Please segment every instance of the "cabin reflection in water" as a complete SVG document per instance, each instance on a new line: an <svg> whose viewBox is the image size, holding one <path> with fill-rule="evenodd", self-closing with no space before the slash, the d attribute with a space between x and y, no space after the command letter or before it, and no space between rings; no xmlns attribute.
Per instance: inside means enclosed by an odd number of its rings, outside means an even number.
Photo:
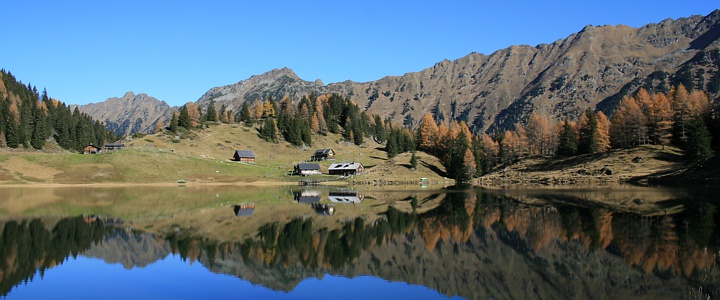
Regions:
<svg viewBox="0 0 720 300"><path fill-rule="evenodd" d="M343 203L361 203L365 197L363 193L355 190L349 189L342 189L340 190L334 190L329 192L329 198L332 202Z"/></svg>
<svg viewBox="0 0 720 300"><path fill-rule="evenodd" d="M334 205L315 203L314 203L310 205L312 206L312 207L318 215L327 216L331 216L335 213L335 209Z"/></svg>
<svg viewBox="0 0 720 300"><path fill-rule="evenodd" d="M249 217L253 215L255 210L255 203L240 203L242 204L235 205L233 206L233 210L236 216L239 217Z"/></svg>
<svg viewBox="0 0 720 300"><path fill-rule="evenodd" d="M320 201L320 191L316 190L304 190L302 191L297 191L293 192L294 196L294 200L298 202L299 203L319 203Z"/></svg>

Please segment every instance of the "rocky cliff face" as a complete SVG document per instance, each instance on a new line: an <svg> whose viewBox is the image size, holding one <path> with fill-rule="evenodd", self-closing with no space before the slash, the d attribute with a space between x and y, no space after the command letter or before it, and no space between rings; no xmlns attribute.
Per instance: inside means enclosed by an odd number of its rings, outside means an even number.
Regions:
<svg viewBox="0 0 720 300"><path fill-rule="evenodd" d="M109 98L103 102L95 103L79 106L80 111L89 115L94 119L98 120L104 123L107 128L120 135L128 135L136 132L149 133L154 132L156 124L160 120L167 125L171 116L173 109L165 102L149 96L143 93L136 95L132 92L128 92L121 98Z"/></svg>
<svg viewBox="0 0 720 300"><path fill-rule="evenodd" d="M212 97L218 107L223 104L237 107L243 102L271 95L277 99L286 94L296 99L309 93L337 93L348 96L368 112L390 118L411 126L416 125L424 113L433 113L438 120L464 120L477 132L511 127L527 118L531 112L535 111L556 120L566 117L574 118L587 108L602 109L611 112L614 107L612 102L642 86L654 89L676 83L677 79L671 76L691 63L694 57L720 49L720 9L705 17L696 16L633 28L625 26L587 26L579 32L550 44L513 46L487 55L472 53L454 61L444 60L425 70L363 83L348 81L324 86L300 79L290 69L279 69L224 87L213 88L197 101L202 108ZM692 67L693 81L700 87L718 68L718 61L710 61L700 72L698 67Z"/></svg>
<svg viewBox="0 0 720 300"><path fill-rule="evenodd" d="M349 81L325 85L319 80L313 82L300 79L290 68L276 69L260 75L256 75L235 84L213 88L200 97L196 104L204 109L212 98L218 110L223 104L236 113L243 102L272 97L279 101L285 94L296 100L307 94L337 93L347 96L367 111L409 126L415 126L425 113L432 113L436 119L444 121L463 120L476 132L510 128L523 121L534 111L554 120L577 117L587 108L598 109L610 114L622 97L644 87L652 91L665 91L672 85L680 83L699 89L711 89L711 98L718 98L718 91L708 87L720 69L720 9L707 16L695 16L674 20L670 19L638 28L623 26L587 26L580 31L550 44L512 46L487 55L473 53L453 61L444 60L427 69L398 76L389 76L376 81L361 83ZM122 98L112 98L102 103L86 105L80 108L94 117L105 121L108 126L120 133L149 132L160 117L170 118L169 107L143 94L135 96L131 93Z"/></svg>

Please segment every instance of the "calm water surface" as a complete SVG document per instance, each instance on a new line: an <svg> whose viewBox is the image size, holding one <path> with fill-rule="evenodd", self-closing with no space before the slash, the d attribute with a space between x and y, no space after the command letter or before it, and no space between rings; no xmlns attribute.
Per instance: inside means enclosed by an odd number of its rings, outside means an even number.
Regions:
<svg viewBox="0 0 720 300"><path fill-rule="evenodd" d="M718 214L716 191L642 188L609 188L562 190L432 190L384 189L209 187L115 187L111 188L0 188L0 294L9 299L61 299L82 296L97 296L106 299L195 299L199 298L304 299L448 299L619 299L703 299L720 297Z"/></svg>

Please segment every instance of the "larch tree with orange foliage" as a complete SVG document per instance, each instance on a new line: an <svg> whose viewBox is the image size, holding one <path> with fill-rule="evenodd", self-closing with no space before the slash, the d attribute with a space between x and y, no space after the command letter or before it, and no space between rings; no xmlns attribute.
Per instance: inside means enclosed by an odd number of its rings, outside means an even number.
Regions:
<svg viewBox="0 0 720 300"><path fill-rule="evenodd" d="M651 114L648 118L648 125L649 137L652 143L658 145L666 145L670 142L672 137L673 117L673 112L671 103L667 96L661 93L652 94L653 104L651 110Z"/></svg>
<svg viewBox="0 0 720 300"><path fill-rule="evenodd" d="M416 132L416 143L420 150L429 152L430 153L434 153L433 149L436 143L438 136L438 127L434 119L431 114L427 113L422 118Z"/></svg>
<svg viewBox="0 0 720 300"><path fill-rule="evenodd" d="M164 123L162 119L158 119L156 123L155 130L154 134L155 133L161 133L164 128Z"/></svg>
<svg viewBox="0 0 720 300"><path fill-rule="evenodd" d="M609 130L610 130L611 123L607 116L601 111L598 111L596 115L597 124L596 139L599 152L604 152L608 151L611 147L610 136Z"/></svg>
<svg viewBox="0 0 720 300"><path fill-rule="evenodd" d="M549 147L550 141L550 136L552 133L551 128L547 121L547 118L541 116L533 111L524 127L526 135L528 147L528 154L533 155L548 154L551 152Z"/></svg>
<svg viewBox="0 0 720 300"><path fill-rule="evenodd" d="M190 125L192 128L196 128L200 125L201 115L201 114L197 106L192 102L189 102L186 104L188 113L190 120Z"/></svg>
<svg viewBox="0 0 720 300"><path fill-rule="evenodd" d="M646 141L646 126L645 117L640 106L634 98L625 96L621 101L612 119L610 130L610 136L613 147L624 148L630 148L638 146L642 144Z"/></svg>

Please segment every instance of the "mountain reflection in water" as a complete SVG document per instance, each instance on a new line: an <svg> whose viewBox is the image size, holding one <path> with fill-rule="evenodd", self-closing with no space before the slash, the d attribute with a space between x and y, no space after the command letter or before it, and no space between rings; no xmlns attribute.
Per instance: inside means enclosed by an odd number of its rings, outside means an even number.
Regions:
<svg viewBox="0 0 720 300"><path fill-rule="evenodd" d="M686 203L681 213L644 216L593 205L568 206L572 200L564 197L554 204L551 197L544 197L545 203L524 204L510 194L470 191L408 193L406 197L392 200L379 215L337 219L337 214L310 214L286 219L264 220L254 235L239 241L214 241L192 230L178 229L159 234L130 229L104 226L103 221L89 222L81 217L64 218L51 224L39 219L3 221L0 251L0 291L4 297L22 282L39 281L45 272L77 256L101 258L108 263L119 263L130 270L149 266L171 255L177 255L187 263L197 263L214 273L231 275L275 291L292 292L306 279L333 276L352 278L375 277L390 281L424 286L447 296L458 296L470 299L506 298L673 298L717 297L720 286L717 257L719 252L716 224L719 215L715 204L689 199L666 200L667 207L675 207L678 202ZM345 205L376 205L377 195L365 193L369 198L358 204L336 204L336 208L341 211ZM333 217L339 226L329 227L318 224ZM297 203L297 194L291 194L287 205L311 205ZM312 201L312 209L317 209L318 204ZM198 288L212 289L211 285Z"/></svg>

